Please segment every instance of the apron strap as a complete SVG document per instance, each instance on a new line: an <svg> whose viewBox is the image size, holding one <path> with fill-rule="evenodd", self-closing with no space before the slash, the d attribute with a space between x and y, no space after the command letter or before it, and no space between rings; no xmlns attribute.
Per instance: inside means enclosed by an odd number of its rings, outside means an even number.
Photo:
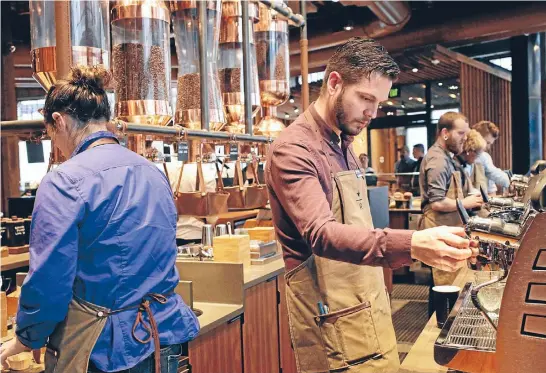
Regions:
<svg viewBox="0 0 546 373"><path fill-rule="evenodd" d="M154 346L154 354L155 372L161 372L160 353L160 347L159 334L156 322L150 307L151 300L165 305L168 301L165 295L154 293L149 293L142 299L141 303L135 306L129 306L114 311L110 311L106 313L108 316L128 310L138 308L137 316L133 325L132 332L133 338L142 344L148 344L153 338ZM146 331L148 335L147 338L143 339L138 338L136 334L136 330L139 325ZM144 321L143 312L147 313L149 320L149 325Z"/></svg>

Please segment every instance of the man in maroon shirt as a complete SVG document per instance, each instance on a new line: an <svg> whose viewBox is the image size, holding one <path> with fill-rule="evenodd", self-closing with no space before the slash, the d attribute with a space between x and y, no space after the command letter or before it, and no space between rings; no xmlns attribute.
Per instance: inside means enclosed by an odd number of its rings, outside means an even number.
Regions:
<svg viewBox="0 0 546 373"><path fill-rule="evenodd" d="M365 178L351 146L354 137L364 130L376 115L379 103L388 99L388 93L399 72L398 66L381 45L369 39L352 38L335 52L328 64L319 98L279 136L270 149L265 172L276 233L282 246L287 276L287 295L292 339L299 372L326 371L345 367L350 372L395 372L398 366L394 334L380 266L394 268L410 264L413 258L440 269L454 271L466 265L466 260L474 254L462 228L439 227L416 232L407 230L373 229L366 192ZM363 315L363 311L370 312L372 322ZM334 329L342 335L337 337L330 335ZM336 323L333 330L326 326Z"/></svg>

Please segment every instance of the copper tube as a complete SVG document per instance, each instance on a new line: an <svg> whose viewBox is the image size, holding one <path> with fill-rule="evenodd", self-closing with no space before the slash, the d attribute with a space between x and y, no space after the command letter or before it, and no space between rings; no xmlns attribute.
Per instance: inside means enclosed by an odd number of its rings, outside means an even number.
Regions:
<svg viewBox="0 0 546 373"><path fill-rule="evenodd" d="M67 77L72 65L71 27L70 14L70 2L66 1L57 1L55 4L55 16L56 38L56 64L57 78L63 79Z"/></svg>

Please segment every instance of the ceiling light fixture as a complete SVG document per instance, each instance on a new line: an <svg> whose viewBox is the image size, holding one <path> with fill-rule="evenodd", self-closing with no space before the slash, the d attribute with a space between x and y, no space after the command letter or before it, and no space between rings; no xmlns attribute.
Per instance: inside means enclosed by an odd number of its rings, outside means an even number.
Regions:
<svg viewBox="0 0 546 373"><path fill-rule="evenodd" d="M295 107L294 110L295 113L298 113L299 112L299 108L297 107Z"/></svg>
<svg viewBox="0 0 546 373"><path fill-rule="evenodd" d="M451 99L455 99L458 97L454 94L449 94L449 97L453 98Z"/></svg>
<svg viewBox="0 0 546 373"><path fill-rule="evenodd" d="M289 102L293 104L295 101L293 97L290 97Z"/></svg>
<svg viewBox="0 0 546 373"><path fill-rule="evenodd" d="M415 99L419 102L423 102L423 99L419 97Z"/></svg>
<svg viewBox="0 0 546 373"><path fill-rule="evenodd" d="M413 67L412 72L416 73L420 70L418 68L414 68Z"/></svg>
<svg viewBox="0 0 546 373"><path fill-rule="evenodd" d="M443 84L444 83L440 82L439 81L438 86L443 86Z"/></svg>
<svg viewBox="0 0 546 373"><path fill-rule="evenodd" d="M405 108L405 105L403 104L402 103L401 108Z"/></svg>
<svg viewBox="0 0 546 373"><path fill-rule="evenodd" d="M438 65L440 62L441 61L437 59L433 59L432 61L431 59L431 63L435 65Z"/></svg>
<svg viewBox="0 0 546 373"><path fill-rule="evenodd" d="M434 105L429 106L432 108L434 108Z"/></svg>
<svg viewBox="0 0 546 373"><path fill-rule="evenodd" d="M409 97L409 100L413 100L413 97Z"/></svg>
<svg viewBox="0 0 546 373"><path fill-rule="evenodd" d="M354 29L354 25L353 21L349 20L345 26L344 25L344 30L346 31L350 31Z"/></svg>
<svg viewBox="0 0 546 373"><path fill-rule="evenodd" d="M449 89L452 90L457 90L458 88L458 86L454 85L449 86Z"/></svg>
<svg viewBox="0 0 546 373"><path fill-rule="evenodd" d="M288 118L290 117L288 113L285 113L285 118L289 119Z"/></svg>
<svg viewBox="0 0 546 373"><path fill-rule="evenodd" d="M395 104L391 101L387 101L386 104L390 106L393 106Z"/></svg>

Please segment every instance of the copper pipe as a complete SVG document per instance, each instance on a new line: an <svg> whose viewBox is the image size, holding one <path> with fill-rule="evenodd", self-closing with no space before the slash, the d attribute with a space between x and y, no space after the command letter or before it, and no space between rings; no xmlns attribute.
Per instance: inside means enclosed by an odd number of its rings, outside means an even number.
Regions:
<svg viewBox="0 0 546 373"><path fill-rule="evenodd" d="M363 2L361 6L368 6L378 19L368 24L357 26L351 32L343 31L321 35L312 38L309 52L328 48L332 48L342 44L351 37L360 36L364 36L370 38L381 38L400 30L404 27L411 17L411 10L406 2L396 1L377 1L373 2ZM291 43L291 55L295 55L300 53L295 42Z"/></svg>
<svg viewBox="0 0 546 373"><path fill-rule="evenodd" d="M251 74L250 55L251 51L250 42L250 38L253 33L251 29L252 25L248 22L249 16L249 6L248 1L241 1L242 15L242 44L243 60L243 78L244 100L244 113L246 134L251 135L253 134L252 102L251 97L252 92L250 78L251 80Z"/></svg>
<svg viewBox="0 0 546 373"><path fill-rule="evenodd" d="M199 48L200 85L200 93L201 97L200 102L201 129L208 131L209 129L209 119L210 115L209 110L210 103L209 96L209 79L207 55L207 12L207 3L201 1L198 6L199 27L200 31L198 36Z"/></svg>
<svg viewBox="0 0 546 373"><path fill-rule="evenodd" d="M72 65L72 56L71 37L70 6L72 2L66 1L55 1L55 16L56 38L56 61L57 79L66 79Z"/></svg>

